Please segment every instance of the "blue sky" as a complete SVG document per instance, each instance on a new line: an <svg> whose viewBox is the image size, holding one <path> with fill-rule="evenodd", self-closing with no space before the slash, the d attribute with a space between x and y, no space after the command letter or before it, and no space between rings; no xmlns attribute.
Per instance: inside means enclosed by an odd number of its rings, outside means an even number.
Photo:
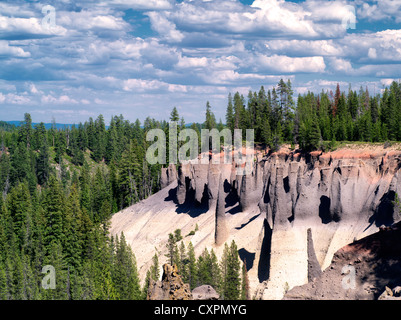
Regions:
<svg viewBox="0 0 401 320"><path fill-rule="evenodd" d="M122 115L133 122L137 117L142 121L148 116L159 120L167 119L174 105L188 123L204 121L205 105L209 100L217 119L224 118L228 93L238 91L246 96L249 90L259 90L260 86L270 89L281 79L291 79L296 96L309 91L334 90L338 81L343 91L347 91L350 83L355 91L367 86L371 93L378 93L393 80L401 79L401 0L359 1L331 1L309 0L302 1L262 0L104 0L97 1L61 0L51 1L0 1L0 120L21 120L25 112L31 113L34 122L50 122L53 117L60 123L76 123L103 114L107 122L112 115ZM48 4L54 7L54 11L41 11ZM348 23L352 17L356 18L355 29Z"/></svg>

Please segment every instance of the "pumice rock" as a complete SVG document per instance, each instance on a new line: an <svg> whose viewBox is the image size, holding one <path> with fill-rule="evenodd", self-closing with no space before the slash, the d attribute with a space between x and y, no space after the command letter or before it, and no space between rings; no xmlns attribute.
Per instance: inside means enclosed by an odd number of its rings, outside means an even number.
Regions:
<svg viewBox="0 0 401 320"><path fill-rule="evenodd" d="M218 196L216 208L215 229L215 244L219 246L224 244L227 239L229 235L229 231L227 227L226 219L225 206L225 202L226 194L224 190L224 183L222 179L222 175L220 174L218 186Z"/></svg>
<svg viewBox="0 0 401 320"><path fill-rule="evenodd" d="M249 175L238 175L237 164L195 164L190 162L174 167L165 168L161 178L164 188L144 201L113 215L111 234L124 233L136 256L141 278L145 277L156 249L163 255L169 233L181 228L185 244L191 241L198 256L206 248L213 248L219 258L226 242L235 241L249 268L248 273L251 295L256 292L259 299L281 299L287 291L310 282L329 267L336 252L343 247L377 232L380 226L389 226L401 220L399 211L394 204L401 193L401 152L390 148L385 149L379 146L362 148L353 146L342 148L329 153L315 152L307 155L286 149L264 156L256 156ZM191 233L197 224L198 231Z"/></svg>
<svg viewBox="0 0 401 320"><path fill-rule="evenodd" d="M148 291L147 296L147 300L193 300L192 294L190 290L189 284L185 284L182 280L181 276L178 274L178 270L176 265L172 266L168 264L163 264L163 275L161 281L157 281L151 280Z"/></svg>

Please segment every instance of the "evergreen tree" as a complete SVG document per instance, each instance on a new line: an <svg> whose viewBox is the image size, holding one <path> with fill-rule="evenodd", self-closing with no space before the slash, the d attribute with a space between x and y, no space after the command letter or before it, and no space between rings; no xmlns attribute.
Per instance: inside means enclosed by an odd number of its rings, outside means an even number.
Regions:
<svg viewBox="0 0 401 320"><path fill-rule="evenodd" d="M250 299L249 290L249 280L246 265L246 260L242 261L242 269L241 267L242 272L241 289L241 293L240 300L248 300Z"/></svg>
<svg viewBox="0 0 401 320"><path fill-rule="evenodd" d="M192 290L196 287L198 282L197 280L198 274L197 276L197 271L196 258L194 248L192 242L189 242L188 247L188 282L190 286L191 290Z"/></svg>
<svg viewBox="0 0 401 320"><path fill-rule="evenodd" d="M47 139L43 138L42 142L40 145L39 153L37 158L36 165L36 171L37 179L39 184L42 185L47 182L49 178L51 169L50 166L50 157L49 148L47 144Z"/></svg>
<svg viewBox="0 0 401 320"><path fill-rule="evenodd" d="M65 235L63 232L63 215L65 211L65 201L60 182L52 175L49 180L48 190L47 188L44 198L43 206L45 210L45 216L46 226L44 232L44 239L45 245L48 249L52 248L55 250L59 248L52 247L52 243L61 243L64 239Z"/></svg>
<svg viewBox="0 0 401 320"><path fill-rule="evenodd" d="M211 112L211 107L209 101L207 101L206 108L206 119L204 124L204 128L210 130L216 128L216 120L214 115L212 111Z"/></svg>
<svg viewBox="0 0 401 320"><path fill-rule="evenodd" d="M232 133L234 132L235 124L235 120L233 104L231 93L228 96L228 103L226 113L226 124L228 128Z"/></svg>
<svg viewBox="0 0 401 320"><path fill-rule="evenodd" d="M238 250L234 239L229 247L226 243L225 245L221 264L223 284L222 292L225 300L238 300L240 297L241 289L240 266L240 261L238 255Z"/></svg>
<svg viewBox="0 0 401 320"><path fill-rule="evenodd" d="M132 253L132 252L126 243L124 234L122 232L121 237L119 242L117 238L116 261L114 271L114 278L115 288L119 297L125 300L139 300L141 297L141 292L139 282L139 278L137 269L135 256Z"/></svg>
<svg viewBox="0 0 401 320"><path fill-rule="evenodd" d="M170 114L170 121L174 122L178 122L180 118L179 115L178 111L176 107L174 107Z"/></svg>

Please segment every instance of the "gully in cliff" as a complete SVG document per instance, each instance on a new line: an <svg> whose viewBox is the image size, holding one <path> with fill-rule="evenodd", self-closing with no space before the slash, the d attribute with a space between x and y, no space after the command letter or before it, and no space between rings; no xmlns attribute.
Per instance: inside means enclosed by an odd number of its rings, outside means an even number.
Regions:
<svg viewBox="0 0 401 320"><path fill-rule="evenodd" d="M228 129L219 130L215 129L210 130L206 129L202 129L200 138L201 144L201 153L198 157L199 145L199 139L198 134L195 130L187 128L179 130L177 122L169 122L169 137L168 141L169 159L169 164L186 163L190 162L193 164L208 164L211 159L213 164L221 164L221 158L220 150L223 150L223 158L224 164L230 164L234 161L237 165L237 175L246 175L251 173L254 159L254 129L246 129L245 157L244 155L243 140L242 130L238 129L234 129L234 134ZM166 164L167 146L166 133L161 129L152 129L147 133L146 140L154 143L147 149L146 158L149 164ZM184 143L178 150L178 142ZM223 138L223 146L220 145Z"/></svg>

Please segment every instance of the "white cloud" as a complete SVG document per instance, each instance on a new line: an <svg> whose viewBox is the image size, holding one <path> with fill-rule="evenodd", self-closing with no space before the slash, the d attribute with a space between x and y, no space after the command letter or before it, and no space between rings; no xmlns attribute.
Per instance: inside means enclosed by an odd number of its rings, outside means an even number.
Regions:
<svg viewBox="0 0 401 320"><path fill-rule="evenodd" d="M395 20L395 22L400 23L401 21L400 17L401 11L401 0L374 0L372 4L367 3L366 1L356 0L356 3L360 5L357 10L357 14L360 18L365 19L369 21L390 20Z"/></svg>
<svg viewBox="0 0 401 320"><path fill-rule="evenodd" d="M294 36L305 38L313 38L319 36L315 29L313 22L309 18L310 13L306 11L299 5L293 3L290 5L283 0L255 0L251 6L241 6L237 1L227 1L193 2L183 2L176 6L176 10L170 12L169 18L186 31L200 31L211 30L217 33L234 34L251 34L254 36L275 37L280 36Z"/></svg>
<svg viewBox="0 0 401 320"><path fill-rule="evenodd" d="M150 91L152 92L156 91L159 93L165 93L166 91L171 92L187 92L187 87L184 85L170 84L162 81L156 80L131 79L130 79L124 81L123 86L123 90L133 92L141 92L141 93Z"/></svg>
<svg viewBox="0 0 401 320"><path fill-rule="evenodd" d="M264 75L252 73L240 73L234 70L212 70L199 76L208 84L231 85L236 83L253 82L259 83L268 81L269 82L273 81L278 82L281 77L270 75Z"/></svg>
<svg viewBox="0 0 401 320"><path fill-rule="evenodd" d="M344 18L349 18L351 12L354 16L354 7L349 5L346 1L341 1L337 0L333 1L319 0L307 0L305 3L305 8L311 12L310 17L314 21L331 21L336 22L341 24Z"/></svg>
<svg viewBox="0 0 401 320"><path fill-rule="evenodd" d="M318 35L314 28L314 27L310 20L305 19L311 15L307 11L303 10L301 6L293 7L286 6L285 0L272 0L268 1L260 0L255 0L251 6L251 7L261 9L251 13L245 13L244 16L250 19L251 24L255 24L260 28L271 28L277 31L280 31L285 33L301 35L305 37L314 37Z"/></svg>
<svg viewBox="0 0 401 320"><path fill-rule="evenodd" d="M276 73L297 73L301 72L312 73L321 73L325 71L326 66L323 57L319 56L307 57L290 57L282 55L274 55L270 56L262 55L258 55L255 59L255 65L259 67L259 66L265 70Z"/></svg>
<svg viewBox="0 0 401 320"><path fill-rule="evenodd" d="M369 58L372 59L376 59L377 57L377 50L374 48L369 48L368 55Z"/></svg>
<svg viewBox="0 0 401 320"><path fill-rule="evenodd" d="M122 18L123 17L115 16L104 11L94 9L90 11L88 10L83 10L79 12L75 12L63 11L57 14L57 23L65 27L69 30L85 31L88 30L102 30L117 31L121 31L125 30L129 28L129 24L125 22Z"/></svg>
<svg viewBox="0 0 401 320"><path fill-rule="evenodd" d="M43 93L43 92L38 90L35 85L36 84L31 83L29 86L29 90L32 94L36 94Z"/></svg>
<svg viewBox="0 0 401 320"><path fill-rule="evenodd" d="M73 99L66 95L62 95L58 97L54 97L54 96L50 94L48 95L43 95L41 98L41 102L45 104L78 104L78 101L74 99Z"/></svg>
<svg viewBox="0 0 401 320"><path fill-rule="evenodd" d="M37 38L44 37L65 35L67 30L57 24L50 28L42 26L41 20L33 17L29 18L16 18L12 17L0 16L0 39L22 39Z"/></svg>
<svg viewBox="0 0 401 320"><path fill-rule="evenodd" d="M391 85L394 80L395 82L395 79L381 79L380 82L381 84L387 87Z"/></svg>
<svg viewBox="0 0 401 320"><path fill-rule="evenodd" d="M27 52L25 51L21 48L14 46L10 46L8 42L6 41L1 41L0 39L0 56L11 56L21 58L27 58L31 56L30 52Z"/></svg>
<svg viewBox="0 0 401 320"><path fill-rule="evenodd" d="M19 105L23 105L28 103L31 101L28 97L14 93L9 93L5 95L4 96L1 92L0 95L0 102L5 103Z"/></svg>
<svg viewBox="0 0 401 320"><path fill-rule="evenodd" d="M385 30L374 33L350 34L338 41L338 45L342 47L343 54L357 61L366 63L367 61L374 62L397 62L401 60L401 30Z"/></svg>
<svg viewBox="0 0 401 320"><path fill-rule="evenodd" d="M331 69L331 70L335 70L333 71L344 74L349 74L354 71L353 70L352 63L351 65L350 61L344 59L333 57L332 58L328 58Z"/></svg>
<svg viewBox="0 0 401 320"><path fill-rule="evenodd" d="M338 46L334 40L271 40L265 43L267 50L278 53L281 52L286 52L287 55L298 56L309 56L313 55L326 56L336 56L344 54L341 46Z"/></svg>
<svg viewBox="0 0 401 320"><path fill-rule="evenodd" d="M109 0L111 1L104 2L102 3L109 5L115 5L125 7L132 9L149 10L156 10L171 9L173 6L173 1L167 0Z"/></svg>
<svg viewBox="0 0 401 320"><path fill-rule="evenodd" d="M163 12L157 12L153 11L147 13L150 19L152 28L160 34L165 41L172 42L181 42L185 36L181 32L176 29L176 25L172 22L165 16Z"/></svg>

